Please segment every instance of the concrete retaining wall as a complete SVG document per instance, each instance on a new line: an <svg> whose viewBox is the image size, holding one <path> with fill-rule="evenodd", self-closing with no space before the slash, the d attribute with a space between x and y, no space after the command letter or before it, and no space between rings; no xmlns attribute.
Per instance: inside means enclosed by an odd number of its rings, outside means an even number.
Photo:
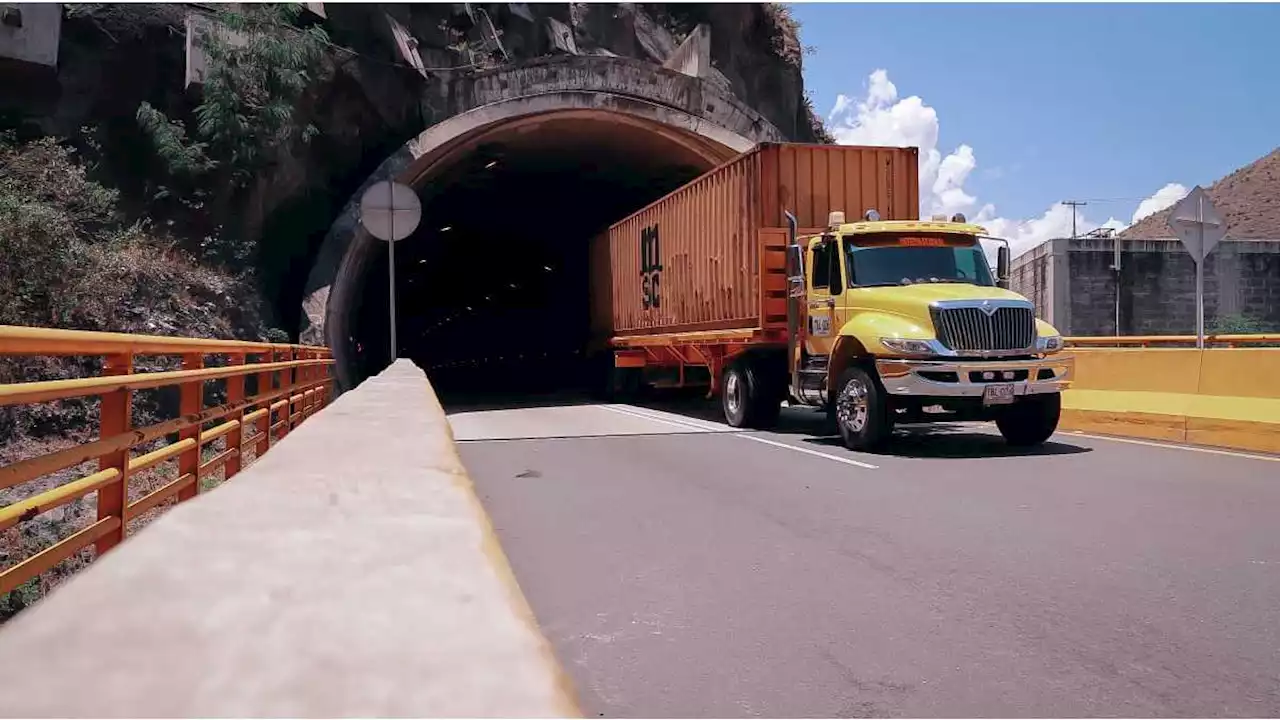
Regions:
<svg viewBox="0 0 1280 720"><path fill-rule="evenodd" d="M1195 330L1195 264L1179 242L1172 240L1123 240L1119 285L1113 267L1115 242L1110 239L1054 239L1019 257L1012 266L1012 289L1035 301L1042 317L1068 336L1114 336L1117 325L1117 286L1119 290L1119 326L1121 335L1193 334ZM1224 240L1205 262L1205 318L1210 332L1220 323L1250 321L1256 329L1225 329L1216 332L1269 332L1280 327L1280 240Z"/></svg>
<svg viewBox="0 0 1280 720"><path fill-rule="evenodd" d="M1064 394L1062 428L1273 453L1280 453L1280 348L1216 348L1212 349L1098 348L1070 350L1077 358L1073 388Z"/></svg>
<svg viewBox="0 0 1280 720"><path fill-rule="evenodd" d="M535 717L579 715L573 695L524 601L455 451L449 426L423 373L404 359L341 397L227 484L175 508L0 630L0 714L7 716L189 717L230 716L480 716Z"/></svg>

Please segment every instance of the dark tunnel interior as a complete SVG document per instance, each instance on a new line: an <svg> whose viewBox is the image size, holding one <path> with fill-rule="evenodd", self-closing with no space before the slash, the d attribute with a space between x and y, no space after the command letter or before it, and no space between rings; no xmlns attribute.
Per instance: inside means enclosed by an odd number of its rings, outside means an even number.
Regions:
<svg viewBox="0 0 1280 720"><path fill-rule="evenodd" d="M395 245L398 356L411 359L426 372L445 403L483 402L487 398L584 391L591 375L585 352L590 339L588 242L614 223L709 169L714 163L689 147L652 131L604 119L553 119L492 138L426 181L420 191L423 207L421 224L413 235ZM387 252L381 247L369 267L352 319L355 377L368 377L389 363Z"/></svg>

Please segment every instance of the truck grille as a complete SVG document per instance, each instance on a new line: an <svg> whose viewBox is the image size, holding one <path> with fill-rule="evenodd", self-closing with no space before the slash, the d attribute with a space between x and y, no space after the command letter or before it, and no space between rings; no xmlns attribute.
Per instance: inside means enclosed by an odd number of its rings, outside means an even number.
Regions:
<svg viewBox="0 0 1280 720"><path fill-rule="evenodd" d="M1026 350L1034 344L1036 329L1033 309L1028 307L999 307L990 315L978 307L940 308L931 308L932 319L941 343L957 353Z"/></svg>

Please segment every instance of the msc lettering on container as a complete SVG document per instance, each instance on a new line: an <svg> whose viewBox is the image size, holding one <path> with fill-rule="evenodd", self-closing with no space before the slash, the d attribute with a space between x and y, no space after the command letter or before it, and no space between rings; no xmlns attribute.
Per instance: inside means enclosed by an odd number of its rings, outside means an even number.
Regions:
<svg viewBox="0 0 1280 720"><path fill-rule="evenodd" d="M640 265L642 304L644 309L656 309L661 306L660 297L661 274L662 266L659 257L659 226L655 224L640 231Z"/></svg>

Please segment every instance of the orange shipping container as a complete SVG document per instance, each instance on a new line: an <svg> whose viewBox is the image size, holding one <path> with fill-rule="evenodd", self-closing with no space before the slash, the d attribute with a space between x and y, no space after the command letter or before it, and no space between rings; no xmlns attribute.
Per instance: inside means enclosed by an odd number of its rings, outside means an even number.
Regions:
<svg viewBox="0 0 1280 720"><path fill-rule="evenodd" d="M851 221L873 207L887 220L918 218L918 149L765 143L704 175L609 228L595 243L607 243L607 249L592 247L593 302L599 303L611 295L611 329L604 326L602 308L593 308L595 330L619 336L729 329L786 327L785 250L787 236L784 210L796 214L801 233L813 234L825 228L830 211L844 211Z"/></svg>

